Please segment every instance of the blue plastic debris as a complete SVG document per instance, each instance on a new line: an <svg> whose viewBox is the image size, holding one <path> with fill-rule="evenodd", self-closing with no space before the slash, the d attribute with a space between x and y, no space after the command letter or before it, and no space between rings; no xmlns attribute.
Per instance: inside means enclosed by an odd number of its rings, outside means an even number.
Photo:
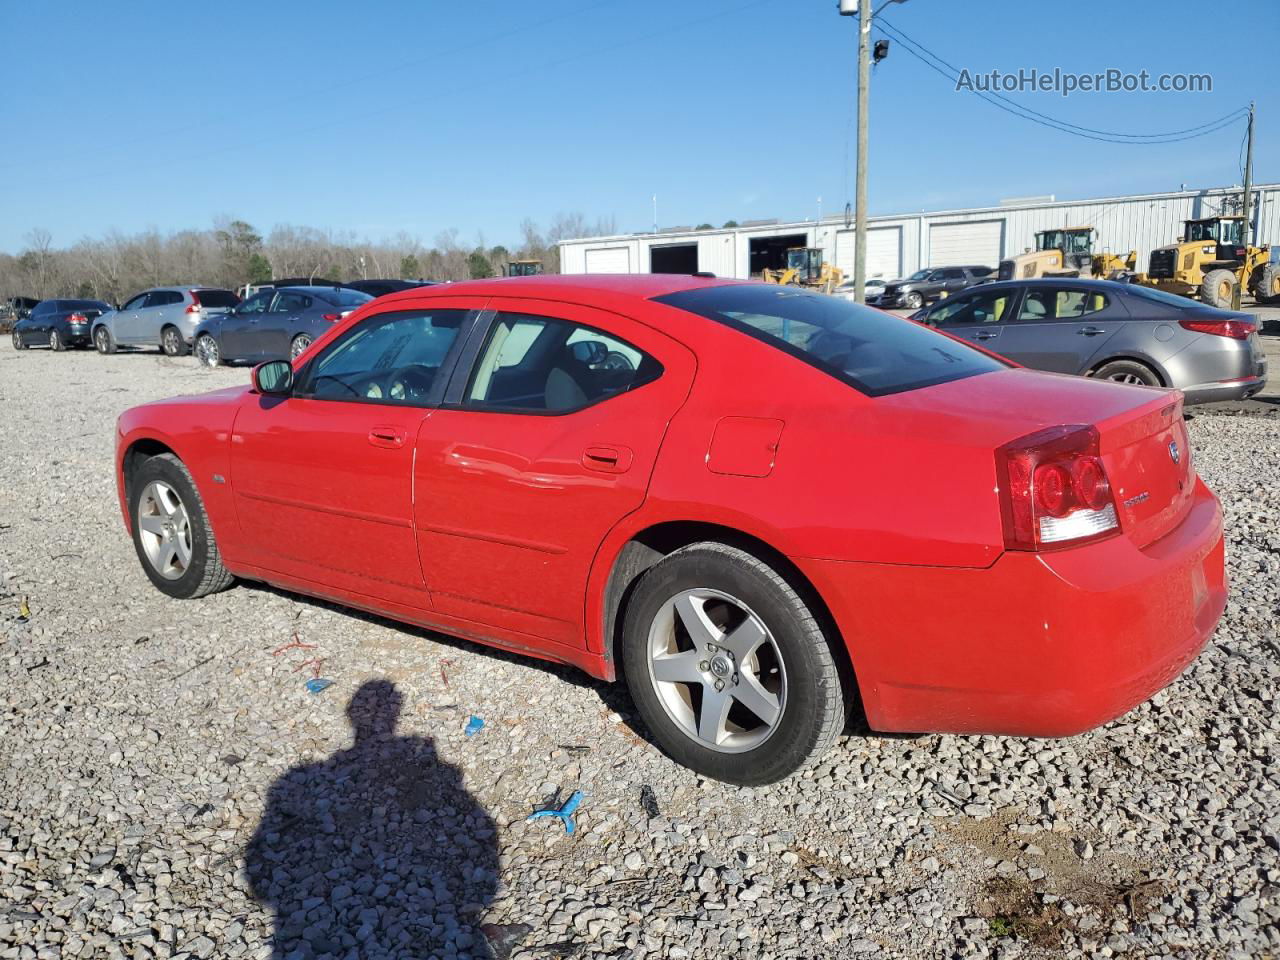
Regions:
<svg viewBox="0 0 1280 960"><path fill-rule="evenodd" d="M333 684L332 680L317 677L307 681L305 685L308 692L312 694L318 694L322 692Z"/></svg>
<svg viewBox="0 0 1280 960"><path fill-rule="evenodd" d="M583 798L583 792L575 791L559 809L544 809L535 811L526 818L528 822L545 817L554 817L562 820L567 835L572 835L576 829L573 815Z"/></svg>
<svg viewBox="0 0 1280 960"><path fill-rule="evenodd" d="M474 735L482 729L484 725L484 720L480 717L475 715L471 715L467 724L464 730L465 735L469 737Z"/></svg>

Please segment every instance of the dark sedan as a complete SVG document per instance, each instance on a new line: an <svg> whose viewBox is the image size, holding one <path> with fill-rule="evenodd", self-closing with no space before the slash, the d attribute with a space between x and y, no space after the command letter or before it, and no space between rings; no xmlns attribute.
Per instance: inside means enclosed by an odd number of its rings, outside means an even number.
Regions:
<svg viewBox="0 0 1280 960"><path fill-rule="evenodd" d="M25 349L34 345L47 346L56 351L61 351L70 346L87 347L91 345L91 322L114 308L102 301L85 299L50 299L38 303L27 316L16 323L12 333L14 349Z"/></svg>
<svg viewBox="0 0 1280 960"><path fill-rule="evenodd" d="M210 366L237 361L260 362L270 360L295 358L334 323L373 298L359 291L343 287L298 286L260 290L227 313L214 316L197 329L193 343L193 352L201 363Z"/></svg>
<svg viewBox="0 0 1280 960"><path fill-rule="evenodd" d="M1256 318L1246 313L1222 310L1147 287L1093 279L1047 278L983 284L914 314L913 318L976 344L1026 366L1048 371L1082 375L1134 384L1182 389L1188 404L1248 398L1265 386L1267 362L1258 340Z"/></svg>
<svg viewBox="0 0 1280 960"><path fill-rule="evenodd" d="M414 288L433 285L432 281L391 279L365 279L348 282L345 286L368 294L375 298Z"/></svg>

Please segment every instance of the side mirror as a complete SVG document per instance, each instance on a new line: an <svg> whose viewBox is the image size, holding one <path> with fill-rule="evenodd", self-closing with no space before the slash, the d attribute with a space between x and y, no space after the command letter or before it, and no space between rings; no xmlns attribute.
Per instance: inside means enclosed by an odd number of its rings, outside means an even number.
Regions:
<svg viewBox="0 0 1280 960"><path fill-rule="evenodd" d="M277 360L266 362L255 366L252 372L252 382L255 389L261 394L268 395L286 396L290 394L293 386L293 370L290 362Z"/></svg>
<svg viewBox="0 0 1280 960"><path fill-rule="evenodd" d="M585 340L574 343L570 349L575 360L589 366L594 366L604 362L608 355L607 347L601 341Z"/></svg>

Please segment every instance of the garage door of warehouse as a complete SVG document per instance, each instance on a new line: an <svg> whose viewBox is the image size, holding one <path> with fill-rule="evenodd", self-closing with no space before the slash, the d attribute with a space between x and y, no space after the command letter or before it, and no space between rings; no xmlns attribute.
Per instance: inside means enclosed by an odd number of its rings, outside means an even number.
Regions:
<svg viewBox="0 0 1280 960"><path fill-rule="evenodd" d="M631 273L628 247L613 247L611 248L587 249L585 259L585 273Z"/></svg>
<svg viewBox="0 0 1280 960"><path fill-rule="evenodd" d="M929 231L929 267L956 265L984 265L995 269L1002 257L1004 224L1003 220L982 221L931 225Z"/></svg>
<svg viewBox="0 0 1280 960"><path fill-rule="evenodd" d="M866 274L867 278L889 280L901 277L901 227L868 228ZM856 233L852 230L843 230L836 233L835 254L835 263L844 272L846 279L853 279L855 269Z"/></svg>

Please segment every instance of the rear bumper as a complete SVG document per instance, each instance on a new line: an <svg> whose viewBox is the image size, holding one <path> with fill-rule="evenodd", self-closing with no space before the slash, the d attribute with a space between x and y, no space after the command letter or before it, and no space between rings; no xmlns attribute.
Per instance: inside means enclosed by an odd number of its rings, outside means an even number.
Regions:
<svg viewBox="0 0 1280 960"><path fill-rule="evenodd" d="M1266 386L1266 376L1257 376L1236 381L1213 383L1197 384L1182 388L1186 405L1200 404L1221 401L1233 401L1246 399L1255 395Z"/></svg>
<svg viewBox="0 0 1280 960"><path fill-rule="evenodd" d="M848 646L870 726L883 731L982 733L1030 736L1069 736L1116 718L1170 683L1202 649L1222 616L1227 599L1221 510L1215 496L1198 480L1191 512L1174 531L1142 550L1123 535L1073 550L1044 554L1006 552L987 570L796 560L828 602Z"/></svg>

